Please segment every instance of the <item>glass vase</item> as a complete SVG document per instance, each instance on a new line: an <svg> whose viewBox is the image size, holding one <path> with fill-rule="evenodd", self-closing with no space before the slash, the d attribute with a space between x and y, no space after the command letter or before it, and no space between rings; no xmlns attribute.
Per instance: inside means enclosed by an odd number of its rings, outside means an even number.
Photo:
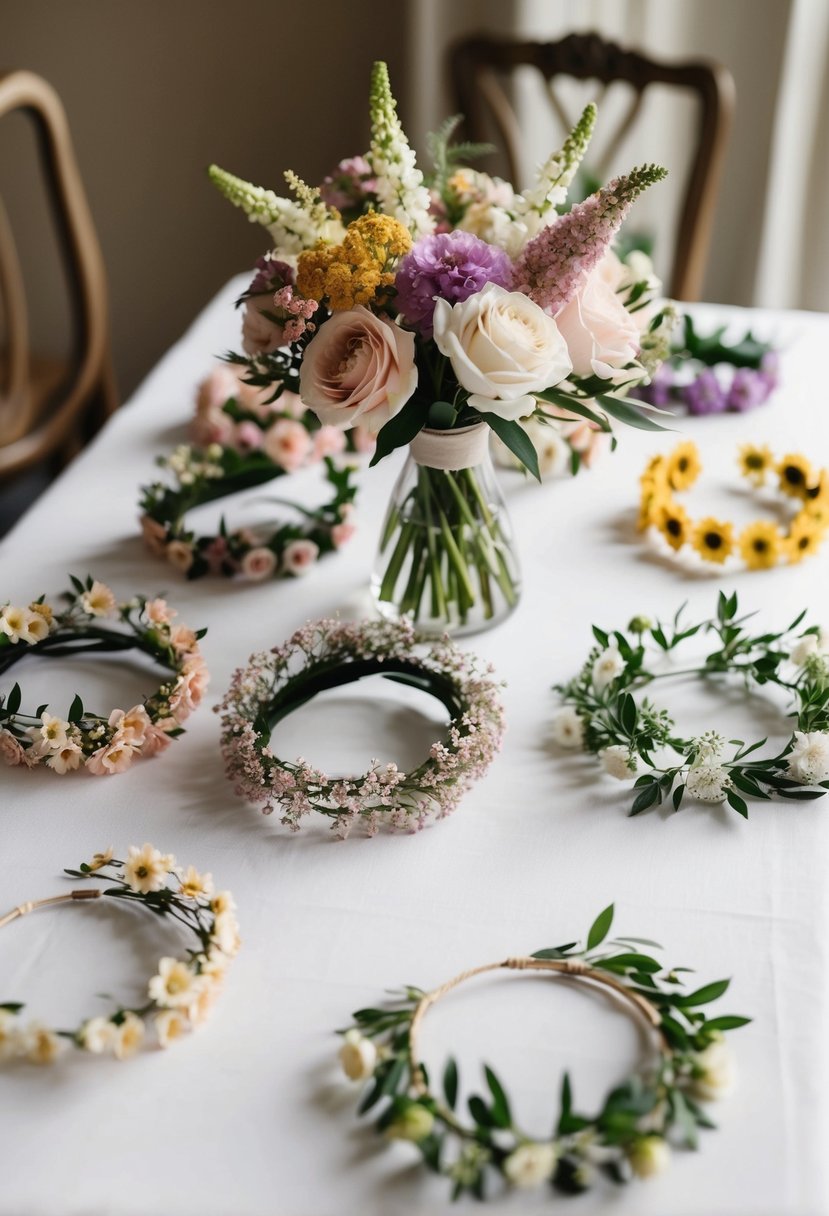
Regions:
<svg viewBox="0 0 829 1216"><path fill-rule="evenodd" d="M421 636L452 635L461 636L489 629L502 621L516 608L521 592L520 573L508 511L494 473L488 443L490 428L484 422L471 427L444 431L423 430L410 445L409 456L393 490L384 523L372 580L372 591L378 611L386 619L410 618Z"/></svg>

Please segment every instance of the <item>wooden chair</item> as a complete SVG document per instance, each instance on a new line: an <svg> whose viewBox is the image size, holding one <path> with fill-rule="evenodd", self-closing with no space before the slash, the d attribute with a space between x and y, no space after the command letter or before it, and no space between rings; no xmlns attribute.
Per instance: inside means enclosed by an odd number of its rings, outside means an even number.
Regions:
<svg viewBox="0 0 829 1216"><path fill-rule="evenodd" d="M69 289L73 333L68 336L66 358L38 356L30 349L28 316L21 269L6 211L0 199L0 298L5 319L5 349L0 349L0 482L46 460L59 468L68 461L118 406L110 349L105 268L71 141L66 115L57 93L43 78L23 70L0 75L0 117L18 109L28 114L35 124L46 185Z"/></svg>
<svg viewBox="0 0 829 1216"><path fill-rule="evenodd" d="M668 64L625 49L592 33L573 34L557 42L506 42L481 35L459 41L449 51L449 63L459 112L465 116L467 135L477 141L485 138L487 112L494 122L506 151L512 181L517 179L521 133L519 121L501 80L525 65L536 69L544 79L551 106L566 130L573 125L555 90L555 79L564 76L581 80L599 80L603 94L612 82L625 81L634 95L602 160L608 161L637 120L648 86L659 84L691 92L700 102L696 146L680 211L670 287L672 297L691 301L699 298L712 231L717 191L735 102L735 86L730 71L717 63L701 61Z"/></svg>

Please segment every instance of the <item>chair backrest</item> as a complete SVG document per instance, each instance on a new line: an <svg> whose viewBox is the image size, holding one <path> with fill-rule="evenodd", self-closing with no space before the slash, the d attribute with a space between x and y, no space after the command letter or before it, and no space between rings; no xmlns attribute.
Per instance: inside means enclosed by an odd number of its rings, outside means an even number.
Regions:
<svg viewBox="0 0 829 1216"><path fill-rule="evenodd" d="M646 89L655 83L693 92L699 101L697 139L678 222L670 288L673 298L688 300L699 299L713 225L716 196L735 100L734 80L726 68L712 62L665 63L625 49L594 34L573 34L559 41L547 43L528 41L507 42L481 35L459 41L450 50L449 63L459 111L464 115L468 137L477 140L485 138L487 113L495 123L508 158L512 179L517 180L522 139L520 123L502 81L524 65L535 69L543 76L552 108L566 129L572 124L555 90L556 77L600 81L604 90L615 81L625 82L632 90L632 100L605 152L605 161L615 152L639 116Z"/></svg>
<svg viewBox="0 0 829 1216"><path fill-rule="evenodd" d="M73 328L65 378L57 395L45 407L31 381L32 355L29 338L28 314L21 270L7 214L0 199L0 291L5 319L6 345L0 356L0 475L16 472L55 454L77 440L93 403L103 417L116 405L110 353L105 268L72 145L66 115L57 93L45 80L31 72L22 70L0 75L0 118L14 111L23 111L34 121L51 210L66 274Z"/></svg>

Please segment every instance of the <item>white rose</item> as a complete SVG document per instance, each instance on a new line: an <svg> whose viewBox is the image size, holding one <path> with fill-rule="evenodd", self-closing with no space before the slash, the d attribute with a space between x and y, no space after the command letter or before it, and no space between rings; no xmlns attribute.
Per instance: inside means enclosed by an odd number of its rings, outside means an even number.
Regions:
<svg viewBox="0 0 829 1216"><path fill-rule="evenodd" d="M829 732L822 731L806 732L795 731L794 736L794 744L788 758L787 775L802 784L813 785L829 779Z"/></svg>
<svg viewBox="0 0 829 1216"><path fill-rule="evenodd" d="M829 648L829 631L822 628L815 634L807 634L801 637L793 647L790 653L790 661L798 666L803 666L813 654L826 652Z"/></svg>
<svg viewBox="0 0 829 1216"><path fill-rule="evenodd" d="M711 1101L725 1096L733 1090L736 1080L736 1068L734 1058L724 1039L716 1039L694 1057L695 1071L692 1084L694 1095L704 1101Z"/></svg>
<svg viewBox="0 0 829 1216"><path fill-rule="evenodd" d="M369 1039L363 1036L356 1030L350 1030L345 1034L343 1043L338 1054L343 1070L348 1078L355 1081L363 1080L372 1075L377 1061L377 1050L375 1044Z"/></svg>
<svg viewBox="0 0 829 1216"><path fill-rule="evenodd" d="M572 369L566 346L555 321L526 296L489 283L479 293L451 306L447 300L437 299L434 314L434 339L440 351L449 359L460 384L470 393L469 406L483 413L494 413L508 420L516 420L533 412L535 405L533 394L553 386L565 379Z"/></svg>
<svg viewBox="0 0 829 1216"><path fill-rule="evenodd" d="M689 796L706 803L721 803L725 800L728 790L733 787L731 780L725 768L715 764L702 764L696 767L692 767L689 772L686 784L686 789Z"/></svg>
<svg viewBox="0 0 829 1216"><path fill-rule="evenodd" d="M617 646L611 645L604 650L595 661L592 668L592 680L594 687L597 691L602 691L619 675L624 671L625 663Z"/></svg>
<svg viewBox="0 0 829 1216"><path fill-rule="evenodd" d="M566 342L574 373L579 376L597 375L603 379L618 378L619 370L637 359L640 345L640 331L632 315L628 313L617 294L607 283L597 267L586 279L582 287L557 315L556 322Z"/></svg>
<svg viewBox="0 0 829 1216"><path fill-rule="evenodd" d="M511 1184L519 1188L533 1188L551 1177L557 1161L557 1151L553 1144L526 1143L521 1145L510 1154L503 1163L503 1173Z"/></svg>
<svg viewBox="0 0 829 1216"><path fill-rule="evenodd" d="M636 775L638 766L636 758L631 755L627 747L620 745L614 745L604 749L599 753L599 757L606 772L611 776L619 780L626 780Z"/></svg>
<svg viewBox="0 0 829 1216"><path fill-rule="evenodd" d="M629 1151L629 1159L632 1170L639 1178L647 1178L655 1176L665 1171L670 1162L670 1147L662 1137L655 1135L648 1135L637 1141Z"/></svg>
<svg viewBox="0 0 829 1216"><path fill-rule="evenodd" d="M552 733L554 741L561 746L569 748L578 748L583 745L584 737L584 724L582 719L573 707L564 707L555 715L552 725Z"/></svg>

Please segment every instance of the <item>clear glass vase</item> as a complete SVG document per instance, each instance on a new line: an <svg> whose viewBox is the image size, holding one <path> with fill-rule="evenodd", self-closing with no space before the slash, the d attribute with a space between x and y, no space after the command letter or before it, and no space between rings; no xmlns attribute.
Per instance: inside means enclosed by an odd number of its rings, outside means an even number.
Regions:
<svg viewBox="0 0 829 1216"><path fill-rule="evenodd" d="M489 629L502 621L516 608L521 592L520 573L508 511L494 473L488 446L489 426L482 424L453 431L422 431L410 445L410 453L391 495L372 578L372 591L378 611L386 620L409 616L421 636L448 634L461 636Z"/></svg>

